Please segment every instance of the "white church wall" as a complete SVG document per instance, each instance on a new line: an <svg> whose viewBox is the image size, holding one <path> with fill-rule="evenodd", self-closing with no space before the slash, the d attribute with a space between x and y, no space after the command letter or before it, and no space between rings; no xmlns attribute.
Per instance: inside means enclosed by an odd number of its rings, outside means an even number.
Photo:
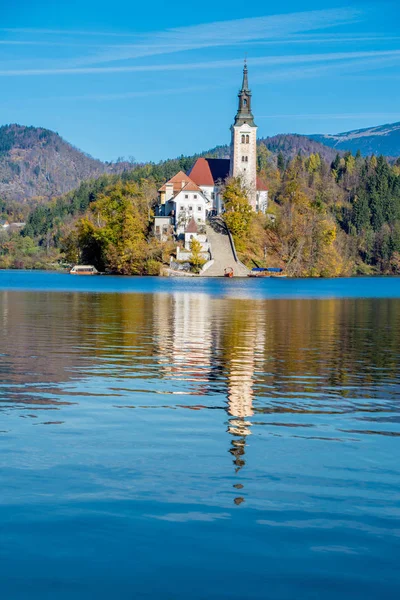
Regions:
<svg viewBox="0 0 400 600"><path fill-rule="evenodd" d="M234 177L240 177L246 189L250 204L256 211L256 179L257 173L256 169L257 145L257 127L252 127L245 123L239 126L232 126L232 133L231 160L231 175Z"/></svg>
<svg viewBox="0 0 400 600"><path fill-rule="evenodd" d="M175 196L176 224L176 230L178 235L183 234L188 223L193 217L198 224L205 223L206 217L206 207L207 201L201 192L185 192L184 190Z"/></svg>
<svg viewBox="0 0 400 600"><path fill-rule="evenodd" d="M207 210L211 210L216 207L214 207L214 202L215 190L214 186L210 186L202 185L198 187L200 187L206 199L207 203L206 208L207 206Z"/></svg>

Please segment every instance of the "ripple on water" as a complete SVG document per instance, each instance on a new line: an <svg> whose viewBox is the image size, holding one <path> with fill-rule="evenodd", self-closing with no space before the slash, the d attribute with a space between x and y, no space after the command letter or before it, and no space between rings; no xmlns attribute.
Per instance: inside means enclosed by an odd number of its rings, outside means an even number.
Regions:
<svg viewBox="0 0 400 600"><path fill-rule="evenodd" d="M88 588L98 597L109 597L119 588L122 597L222 598L291 598L295 597L354 598L392 597L399 583L397 560L400 542L398 438L400 434L399 394L400 300L387 298L285 299L254 299L231 297L220 282L213 294L207 287L199 293L179 289L174 293L152 293L0 292L0 438L2 475L0 569L6 598L27 597L26 581L32 582L29 598L42 598L57 588L57 598L86 597ZM22 560L27 580L17 574Z"/></svg>

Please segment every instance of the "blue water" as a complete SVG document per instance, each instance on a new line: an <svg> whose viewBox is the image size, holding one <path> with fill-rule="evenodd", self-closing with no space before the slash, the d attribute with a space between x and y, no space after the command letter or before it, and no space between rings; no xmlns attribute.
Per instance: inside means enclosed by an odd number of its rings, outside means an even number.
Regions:
<svg viewBox="0 0 400 600"><path fill-rule="evenodd" d="M101 276L92 277L72 276L67 273L36 271L2 270L0 274L0 290L71 291L110 293L114 292L123 293L149 293L194 292L222 296L265 299L270 298L329 298L333 297L372 298L400 298L400 277L371 277L320 279L284 279L275 278L257 279L237 278L230 280L223 278L180 278Z"/></svg>
<svg viewBox="0 0 400 600"><path fill-rule="evenodd" d="M399 588L400 493L400 278L320 280L238 280L78 277L61 274L3 271L0 277L0 597L6 599L241 599L360 599L397 597Z"/></svg>

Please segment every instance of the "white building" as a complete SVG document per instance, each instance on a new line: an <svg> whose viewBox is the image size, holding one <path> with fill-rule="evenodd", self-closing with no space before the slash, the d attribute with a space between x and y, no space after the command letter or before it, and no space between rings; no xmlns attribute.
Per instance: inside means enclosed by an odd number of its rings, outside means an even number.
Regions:
<svg viewBox="0 0 400 600"><path fill-rule="evenodd" d="M210 209L210 201L199 186L186 174L180 171L159 189L160 198L159 203L159 214L155 218L156 222L154 226L158 227L158 220L164 217L170 217L175 227L176 234L179 236L183 234L192 217L198 225L205 224L207 211Z"/></svg>
<svg viewBox="0 0 400 600"><path fill-rule="evenodd" d="M218 214L224 211L223 198L223 186L228 177L240 177L250 203L255 211L266 212L268 204L268 192L266 184L257 176L257 130L251 108L252 95L248 85L248 68L245 62L242 87L238 94L239 104L234 123L231 128L231 137L230 158L225 159L207 158L198 158L188 175L181 171L162 186L159 191L159 202L155 225L156 231L166 230L165 217L169 218L171 223L175 228L177 235L182 235L192 216L198 224L205 222L207 215L211 212Z"/></svg>

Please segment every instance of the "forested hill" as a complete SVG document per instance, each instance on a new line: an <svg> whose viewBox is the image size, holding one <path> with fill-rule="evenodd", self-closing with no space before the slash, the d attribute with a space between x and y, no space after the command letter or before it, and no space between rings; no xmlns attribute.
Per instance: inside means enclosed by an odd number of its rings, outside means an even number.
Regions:
<svg viewBox="0 0 400 600"><path fill-rule="evenodd" d="M292 159L300 153L302 156L307 157L313 154L319 154L322 159L331 162L336 158L338 151L326 146L319 142L298 134L282 134L271 137L258 139L258 146L264 145L274 156L281 154L286 162ZM228 144L216 147L209 151L202 154L202 156L212 156L218 158L228 158L230 150Z"/></svg>
<svg viewBox="0 0 400 600"><path fill-rule="evenodd" d="M363 156L378 155L384 155L390 157L400 157L400 122L346 132L333 135L326 135L322 134L314 135L310 135L309 137L325 145L340 151L351 151L355 153L359 150Z"/></svg>
<svg viewBox="0 0 400 600"><path fill-rule="evenodd" d="M17 125L7 125L0 127L0 198L7 200L20 201L36 197L42 197L47 198L65 193L79 186L82 181L90 178L97 177L104 173L121 170L121 165L110 165L94 159L75 148L64 140L56 133L43 128L29 127Z"/></svg>
<svg viewBox="0 0 400 600"><path fill-rule="evenodd" d="M82 181L98 178L103 174L119 173L141 167L128 162L106 163L95 159L80 151L64 140L56 133L46 129L16 125L0 126L0 200L19 203L26 200L35 199L46 201L53 197L62 195L78 187ZM286 163L299 154L304 157L317 153L325 162L333 162L338 152L342 156L346 150L361 151L363 155L382 154L393 157L400 156L400 123L331 136L315 135L310 137L294 134L279 135L259 140L259 147L265 146L276 160L278 156ZM229 157L229 145L222 145L206 152L189 157L183 157L189 168L198 156ZM172 160L159 163L161 171L172 169L176 162Z"/></svg>
<svg viewBox="0 0 400 600"><path fill-rule="evenodd" d="M269 138L261 139L260 142L266 146L268 150L274 154L282 154L286 161L291 159L300 153L302 156L307 157L313 154L319 154L322 159L326 161L333 161L337 155L337 151L315 140L313 140L305 136L296 134L281 134Z"/></svg>
<svg viewBox="0 0 400 600"><path fill-rule="evenodd" d="M0 198L7 201L19 202L35 198L46 200L63 194L77 188L83 181L96 178L105 173L117 173L134 168L131 163L123 162L111 164L97 160L80 151L64 140L56 133L46 129L16 125L0 126ZM279 135L259 141L275 154L281 153L286 161L300 153L306 156L317 152L325 160L334 160L336 151L315 141L299 135ZM223 145L202 153L186 158L190 166L198 156L229 157L229 145ZM159 165L174 164L174 160Z"/></svg>

